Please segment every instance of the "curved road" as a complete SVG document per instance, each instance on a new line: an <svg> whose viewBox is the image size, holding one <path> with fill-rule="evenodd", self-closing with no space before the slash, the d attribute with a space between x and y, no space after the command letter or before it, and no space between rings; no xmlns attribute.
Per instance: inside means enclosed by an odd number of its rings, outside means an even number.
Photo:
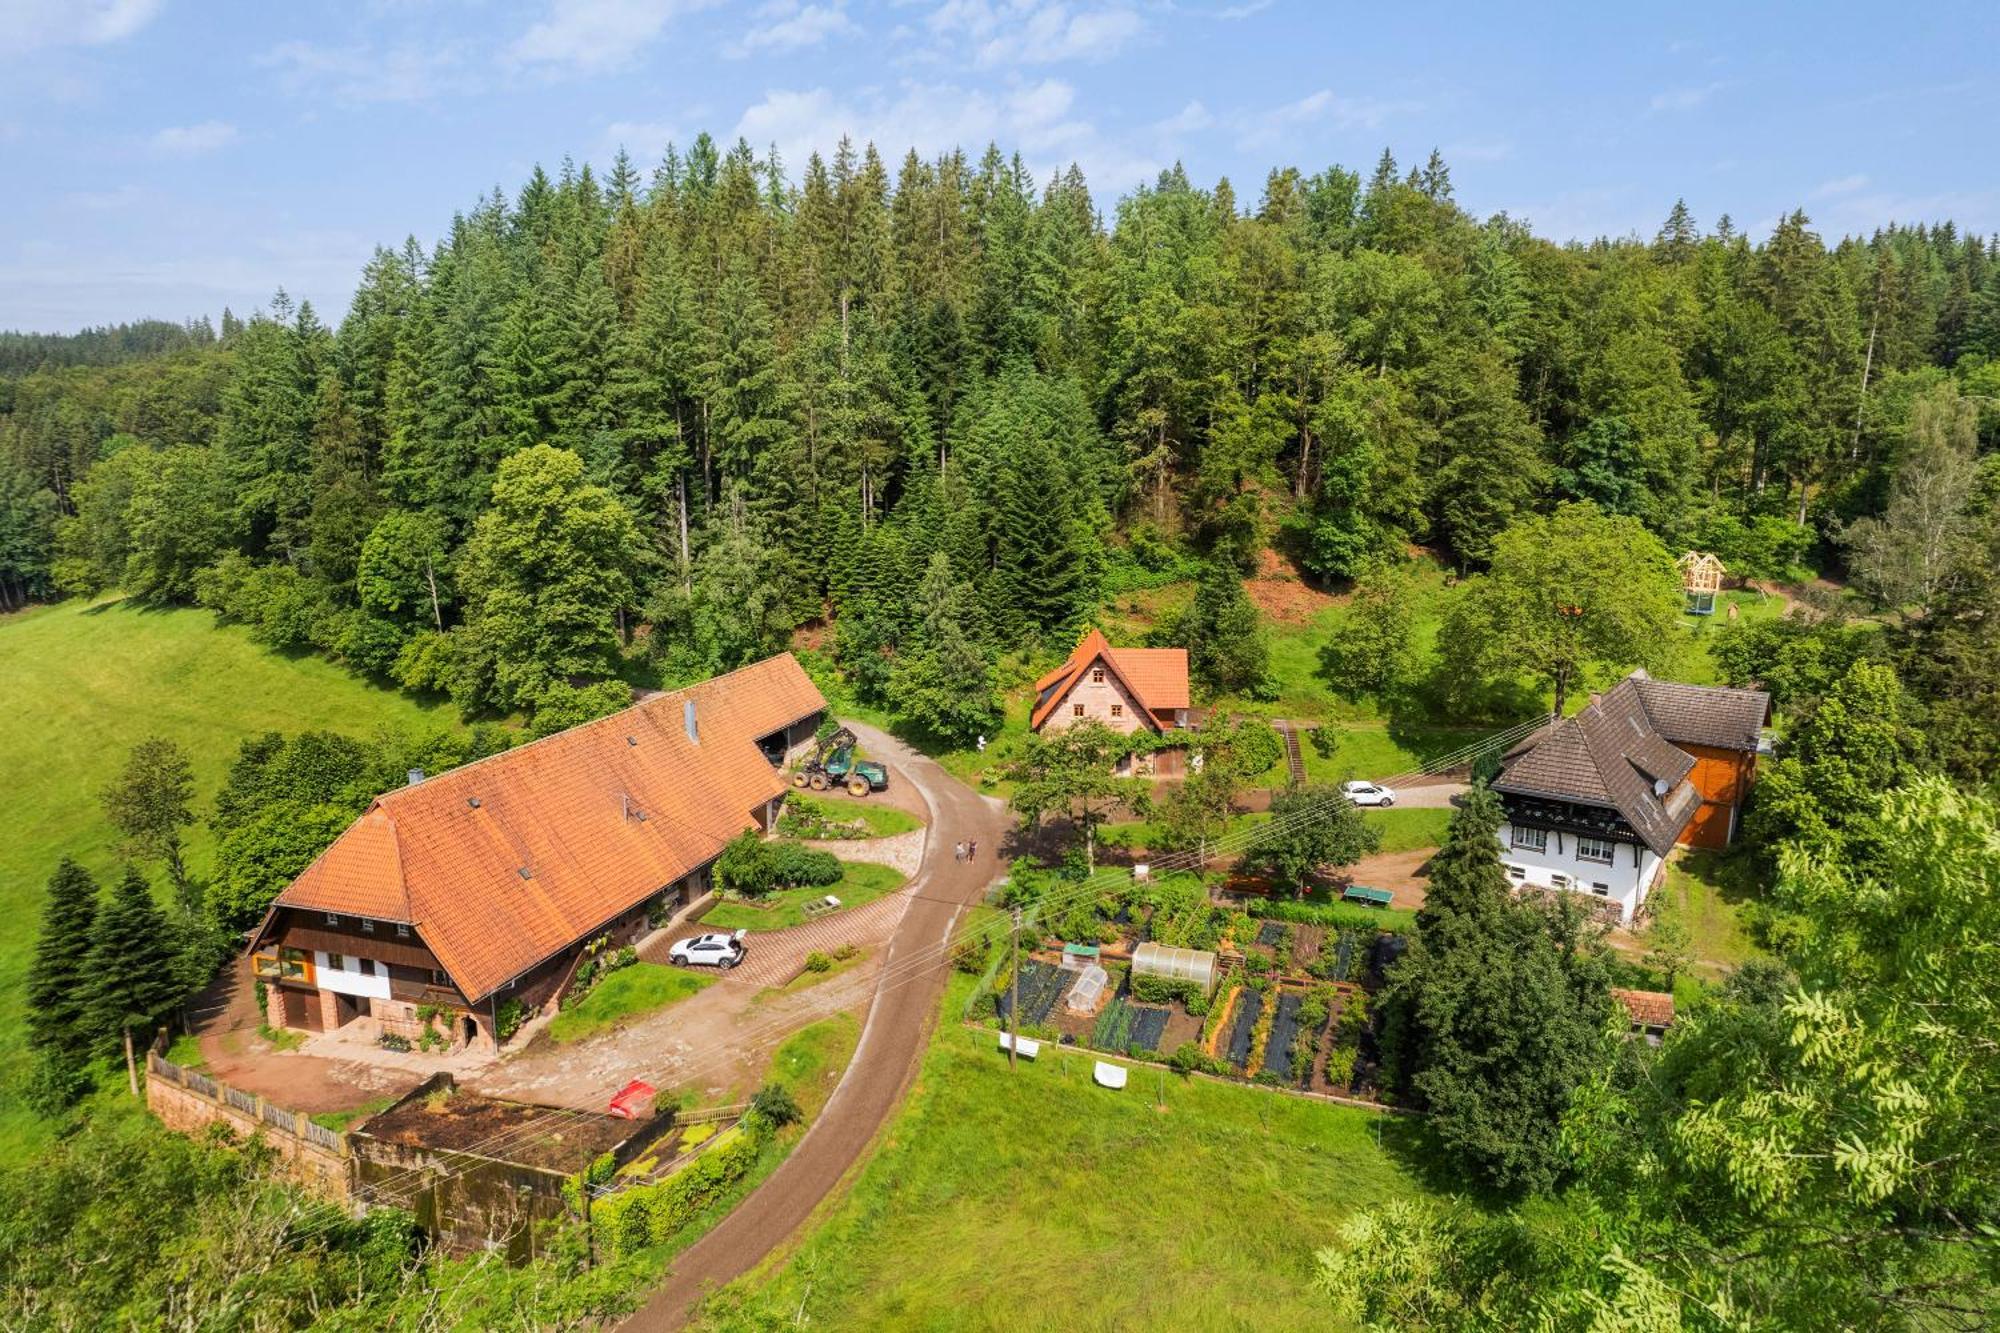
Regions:
<svg viewBox="0 0 2000 1333"><path fill-rule="evenodd" d="M623 1327L635 1333L679 1329L705 1291L741 1276L793 1235L860 1157L900 1101L922 1053L950 962L936 951L967 906L978 901L996 873L996 852L1010 823L1004 807L960 783L931 760L877 729L850 723L873 754L891 761L922 795L930 812L931 835L906 911L892 939L856 1052L832 1098L789 1157L706 1236L677 1256L662 1285ZM980 858L974 863L959 862L951 855L954 844L969 837L980 843ZM929 961L898 967L899 962L930 955Z"/></svg>

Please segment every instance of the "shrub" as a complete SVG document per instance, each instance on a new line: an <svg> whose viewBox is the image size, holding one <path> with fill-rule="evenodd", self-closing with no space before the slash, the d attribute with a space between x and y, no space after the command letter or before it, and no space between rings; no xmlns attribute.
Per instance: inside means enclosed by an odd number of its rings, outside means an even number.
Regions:
<svg viewBox="0 0 2000 1333"><path fill-rule="evenodd" d="M775 843L768 847L774 884L785 887L828 886L839 882L843 874L843 868L839 860L830 853L794 843Z"/></svg>
<svg viewBox="0 0 2000 1333"><path fill-rule="evenodd" d="M753 1098L747 1116L752 1123L768 1130L774 1130L798 1122L802 1117L802 1112L795 1099L783 1084L765 1084Z"/></svg>
<svg viewBox="0 0 2000 1333"><path fill-rule="evenodd" d="M951 957L954 968L963 974L978 975L984 971L988 949L986 942L970 934L960 937L952 946Z"/></svg>
<svg viewBox="0 0 2000 1333"><path fill-rule="evenodd" d="M1338 1046L1328 1052L1326 1064L1326 1075L1329 1083L1336 1088L1346 1088L1351 1084L1358 1052L1353 1047Z"/></svg>
<svg viewBox="0 0 2000 1333"><path fill-rule="evenodd" d="M804 970L811 973L824 973L830 971L834 961L825 953L816 950L809 953L804 961Z"/></svg>
<svg viewBox="0 0 2000 1333"><path fill-rule="evenodd" d="M833 956L836 961L845 962L850 960L858 955L860 951L859 946L849 942L840 945L833 951Z"/></svg>
<svg viewBox="0 0 2000 1333"><path fill-rule="evenodd" d="M499 1042L504 1043L516 1033L526 1020L527 1016L526 1008L518 999L510 998L500 1002L495 1012L496 1034Z"/></svg>
<svg viewBox="0 0 2000 1333"><path fill-rule="evenodd" d="M401 1052L409 1052L412 1048L411 1042L400 1033L384 1032L378 1038L378 1044L385 1049Z"/></svg>
<svg viewBox="0 0 2000 1333"><path fill-rule="evenodd" d="M755 829L747 830L730 841L716 861L714 876L717 886L726 892L753 898L769 893L777 885L776 868L770 850Z"/></svg>

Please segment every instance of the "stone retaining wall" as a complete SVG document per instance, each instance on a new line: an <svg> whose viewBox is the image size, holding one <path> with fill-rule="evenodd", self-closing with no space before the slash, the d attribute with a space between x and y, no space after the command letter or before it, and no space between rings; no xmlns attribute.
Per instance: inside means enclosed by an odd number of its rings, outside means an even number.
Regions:
<svg viewBox="0 0 2000 1333"><path fill-rule="evenodd" d="M155 1053L148 1053L146 1095L148 1108L168 1129L197 1134L211 1124L223 1124L239 1137L261 1136L282 1164L281 1172L297 1183L344 1204L351 1200L350 1158L346 1136L312 1123L306 1115L270 1104L264 1099L172 1063Z"/></svg>

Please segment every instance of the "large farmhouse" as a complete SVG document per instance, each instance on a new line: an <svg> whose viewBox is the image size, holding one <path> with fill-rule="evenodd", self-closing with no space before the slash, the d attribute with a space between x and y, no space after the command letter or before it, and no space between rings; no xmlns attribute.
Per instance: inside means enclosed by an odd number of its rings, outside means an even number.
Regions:
<svg viewBox="0 0 2000 1333"><path fill-rule="evenodd" d="M649 916L686 904L708 887L709 868L729 841L747 829L770 826L787 787L778 769L789 751L811 740L826 701L788 653L444 773L384 794L281 894L253 937L253 970L269 987L270 1025L321 1032L367 1017L387 1031L416 1035L438 1015L447 1015L456 1041L492 1047L509 1000L529 1015L556 1000L588 943L626 943L644 930Z"/></svg>
<svg viewBox="0 0 2000 1333"><path fill-rule="evenodd" d="M1770 699L1762 691L1703 687L1654 680L1640 669L1576 713L1539 730L1506 756L1494 785L1508 816L1499 833L1508 876L1518 884L1593 894L1616 904L1620 921L1630 922L1662 872L1664 858L1676 843L1717 848L1732 840L1755 765Z"/></svg>

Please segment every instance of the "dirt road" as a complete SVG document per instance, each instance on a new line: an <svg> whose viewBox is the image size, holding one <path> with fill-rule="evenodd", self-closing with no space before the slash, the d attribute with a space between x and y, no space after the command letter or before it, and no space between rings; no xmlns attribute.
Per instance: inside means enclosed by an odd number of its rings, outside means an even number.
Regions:
<svg viewBox="0 0 2000 1333"><path fill-rule="evenodd" d="M939 947L968 904L976 902L1001 869L994 856L1009 822L1004 806L972 791L925 757L872 727L854 726L868 750L895 763L924 796L932 830L923 867L913 882L911 899L883 959L860 1042L846 1072L823 1112L787 1160L712 1231L677 1257L662 1286L623 1327L636 1333L678 1329L705 1291L741 1276L791 1236L859 1158L899 1103L922 1052L949 964ZM971 864L954 860L954 844L969 837L980 844L980 858Z"/></svg>

